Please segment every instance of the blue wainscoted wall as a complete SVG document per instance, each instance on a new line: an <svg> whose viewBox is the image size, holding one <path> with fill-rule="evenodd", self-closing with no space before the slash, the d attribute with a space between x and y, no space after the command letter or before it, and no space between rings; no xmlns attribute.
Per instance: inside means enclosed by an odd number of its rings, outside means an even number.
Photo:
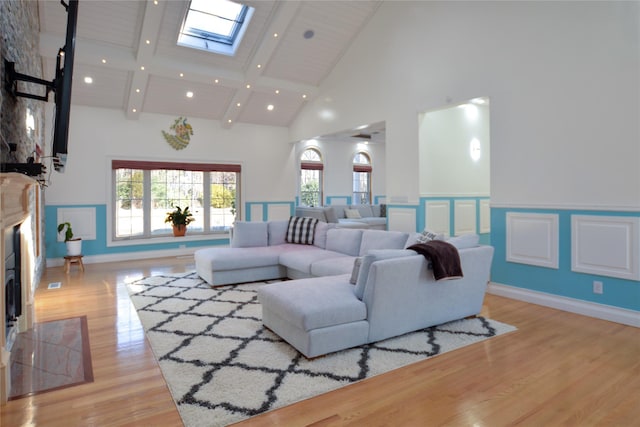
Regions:
<svg viewBox="0 0 640 427"><path fill-rule="evenodd" d="M155 243L136 244L112 246L107 246L107 206L102 204L95 205L45 205L45 233L46 259L63 258L66 254L66 243L58 241L57 226L57 216L59 208L94 208L96 215L95 220L96 238L91 240L83 239L82 250L84 256L99 256L138 252L174 250L204 246L221 245L226 245L230 242L227 236L223 238L194 240L189 237L183 238L164 238Z"/></svg>
<svg viewBox="0 0 640 427"><path fill-rule="evenodd" d="M631 310L640 311L640 281L572 271L572 215L586 215L594 218L603 217L640 217L640 212L591 211L579 210L531 209L497 208L492 207L491 212L491 243L495 248L491 281L497 283L533 291ZM553 217L557 216L557 251L558 269L507 261L508 214L513 212L523 214L549 214ZM602 294L593 293L593 281L602 281L604 290ZM636 262L640 259L640 254L631 251L632 257L637 257ZM631 235L630 240L638 239L637 230L635 236ZM556 236L552 236L551 240L555 243ZM606 247L596 249L606 251ZM598 244L593 242L584 244ZM603 229L606 233L606 224Z"/></svg>

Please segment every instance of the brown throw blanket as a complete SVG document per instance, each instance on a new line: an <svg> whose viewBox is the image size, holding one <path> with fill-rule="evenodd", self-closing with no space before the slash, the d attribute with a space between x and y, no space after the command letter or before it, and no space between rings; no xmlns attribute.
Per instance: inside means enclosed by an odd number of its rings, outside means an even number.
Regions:
<svg viewBox="0 0 640 427"><path fill-rule="evenodd" d="M407 248L420 253L431 262L435 280L458 279L463 277L463 273L461 267L460 257L457 248L451 244L440 240L433 240L428 242L415 244Z"/></svg>

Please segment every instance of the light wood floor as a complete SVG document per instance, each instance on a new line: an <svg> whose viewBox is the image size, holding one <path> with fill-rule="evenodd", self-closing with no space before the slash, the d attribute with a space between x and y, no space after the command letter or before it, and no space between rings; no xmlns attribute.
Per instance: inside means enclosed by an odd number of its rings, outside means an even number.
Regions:
<svg viewBox="0 0 640 427"><path fill-rule="evenodd" d="M492 339L346 387L337 391L247 420L241 426L438 426L506 426L510 425L553 426L561 425L640 426L640 329L488 295L482 315L516 326L518 331ZM124 287L125 280L153 274L193 270L193 259L164 258L152 260L87 265L83 274L74 267L67 276L60 267L48 269L36 294L36 321L45 321L87 315L95 381L91 383L11 401L1 408L0 426L181 426L180 418ZM62 281L62 289L48 291L47 283Z"/></svg>

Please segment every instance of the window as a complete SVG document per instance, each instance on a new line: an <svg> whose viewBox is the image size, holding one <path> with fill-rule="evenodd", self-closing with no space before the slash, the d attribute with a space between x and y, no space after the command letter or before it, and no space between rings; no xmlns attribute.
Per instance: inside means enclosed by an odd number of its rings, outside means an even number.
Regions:
<svg viewBox="0 0 640 427"><path fill-rule="evenodd" d="M112 164L113 174L113 224L113 238L117 240L134 239L142 239L172 235L171 224L164 222L166 214L174 206L189 207L196 220L189 225L189 234L212 234L226 232L236 219L240 186L240 175L241 169L239 165L193 164L113 160Z"/></svg>
<svg viewBox="0 0 640 427"><path fill-rule="evenodd" d="M304 150L301 157L300 204L304 206L322 206L323 163L320 152L312 148Z"/></svg>
<svg viewBox="0 0 640 427"><path fill-rule="evenodd" d="M353 204L371 204L371 174L372 170L370 158L366 153L358 153L354 156L353 163Z"/></svg>
<svg viewBox="0 0 640 427"><path fill-rule="evenodd" d="M178 37L178 45L232 56L236 51L253 13L253 8L229 0L191 0L188 10Z"/></svg>

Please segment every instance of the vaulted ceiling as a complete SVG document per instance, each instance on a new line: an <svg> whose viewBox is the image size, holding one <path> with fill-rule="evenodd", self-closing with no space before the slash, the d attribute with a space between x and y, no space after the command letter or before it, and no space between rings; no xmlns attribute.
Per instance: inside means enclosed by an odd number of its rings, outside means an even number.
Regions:
<svg viewBox="0 0 640 427"><path fill-rule="evenodd" d="M343 55L359 32L369 22L379 5L380 1L248 1L243 3L256 9L254 15L235 56L226 56L177 46L177 37L189 2L173 0L110 1L98 0L79 0L73 81L72 104L119 109L130 119L135 120L142 113L157 113L220 120L223 126L230 127L237 123L289 126L305 103L316 95L319 86ZM64 43L67 13L59 1L39 0L40 51L45 67L45 79L53 78L55 71L55 56ZM304 32L313 31L313 38L304 38ZM84 77L92 77L93 83L85 84ZM188 91L194 92L192 98L185 96ZM273 111L266 110L269 104L274 106Z"/></svg>

